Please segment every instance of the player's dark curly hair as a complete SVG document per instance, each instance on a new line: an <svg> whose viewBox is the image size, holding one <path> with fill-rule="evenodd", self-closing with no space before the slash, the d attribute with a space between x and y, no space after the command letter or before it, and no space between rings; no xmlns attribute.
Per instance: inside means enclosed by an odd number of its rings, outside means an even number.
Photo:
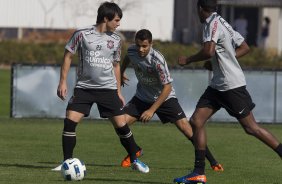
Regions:
<svg viewBox="0 0 282 184"><path fill-rule="evenodd" d="M211 12L215 12L217 9L217 0L198 0L198 4L197 2L198 7L200 7L204 9L206 11Z"/></svg>
<svg viewBox="0 0 282 184"><path fill-rule="evenodd" d="M151 43L152 41L152 34L149 30L145 29L142 29L138 31L135 36L135 40L138 39L142 41L147 40Z"/></svg>
<svg viewBox="0 0 282 184"><path fill-rule="evenodd" d="M108 18L109 21L113 20L116 15L120 17L118 18L122 18L123 14L121 9L120 8L116 3L110 2L103 2L98 9L97 19L96 22L97 24L102 23L103 23L105 17Z"/></svg>

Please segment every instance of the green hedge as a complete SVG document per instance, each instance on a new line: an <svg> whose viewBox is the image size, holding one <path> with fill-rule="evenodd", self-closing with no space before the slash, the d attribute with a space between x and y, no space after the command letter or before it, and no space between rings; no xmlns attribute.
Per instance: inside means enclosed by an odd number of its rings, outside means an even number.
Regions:
<svg viewBox="0 0 282 184"><path fill-rule="evenodd" d="M62 62L65 44L59 43L30 43L14 41L2 41L0 44L0 64L9 65L13 63L38 64L61 64ZM278 56L269 52L265 52L257 48L251 48L251 51L248 55L241 58L240 61L241 66L245 68L257 68L278 69L282 69L282 57L278 57ZM190 55L197 52L200 46L194 45L188 45L190 46L174 43L168 42L164 42L154 41L154 47L161 51L165 57L170 67L177 67L177 60L178 56L183 55ZM124 43L122 53L123 58L125 53L127 48L130 43ZM193 65L189 67L200 67L203 63L198 63ZM74 64L77 64L77 59L75 59Z"/></svg>

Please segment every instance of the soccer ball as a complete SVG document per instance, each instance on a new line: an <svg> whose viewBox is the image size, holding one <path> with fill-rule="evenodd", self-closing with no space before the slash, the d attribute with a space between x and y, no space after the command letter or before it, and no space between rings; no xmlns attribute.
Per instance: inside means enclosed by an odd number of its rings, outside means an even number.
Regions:
<svg viewBox="0 0 282 184"><path fill-rule="evenodd" d="M82 180L86 174L86 169L85 165L82 161L77 158L71 158L66 160L62 163L62 165L61 172L64 179L69 181L74 180Z"/></svg>

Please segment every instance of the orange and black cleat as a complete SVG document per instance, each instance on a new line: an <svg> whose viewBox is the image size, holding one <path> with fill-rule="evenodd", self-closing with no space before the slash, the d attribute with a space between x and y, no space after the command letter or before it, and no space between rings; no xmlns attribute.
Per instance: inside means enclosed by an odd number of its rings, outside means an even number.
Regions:
<svg viewBox="0 0 282 184"><path fill-rule="evenodd" d="M121 164L122 167L130 167L131 166L130 157L128 154L122 161ZM141 148L140 150L136 152L136 157L138 158L142 156L143 155L143 151Z"/></svg>
<svg viewBox="0 0 282 184"><path fill-rule="evenodd" d="M224 169L221 164L217 164L219 163L216 164L211 166L212 169L217 172L223 172L224 170Z"/></svg>
<svg viewBox="0 0 282 184"><path fill-rule="evenodd" d="M205 175L200 175L194 172L191 173L182 177L176 178L174 179L174 183L181 184L206 184L206 182L207 180Z"/></svg>

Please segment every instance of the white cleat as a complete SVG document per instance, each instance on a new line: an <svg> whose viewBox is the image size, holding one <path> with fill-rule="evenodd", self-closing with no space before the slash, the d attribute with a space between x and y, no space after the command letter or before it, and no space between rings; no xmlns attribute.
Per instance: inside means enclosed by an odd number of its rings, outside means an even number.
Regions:
<svg viewBox="0 0 282 184"><path fill-rule="evenodd" d="M62 165L61 163L60 165L50 170L55 171L61 171Z"/></svg>
<svg viewBox="0 0 282 184"><path fill-rule="evenodd" d="M142 162L138 159L136 159L132 164L132 166L131 166L133 170L135 170L139 171L143 173L149 173L149 168L146 164Z"/></svg>

